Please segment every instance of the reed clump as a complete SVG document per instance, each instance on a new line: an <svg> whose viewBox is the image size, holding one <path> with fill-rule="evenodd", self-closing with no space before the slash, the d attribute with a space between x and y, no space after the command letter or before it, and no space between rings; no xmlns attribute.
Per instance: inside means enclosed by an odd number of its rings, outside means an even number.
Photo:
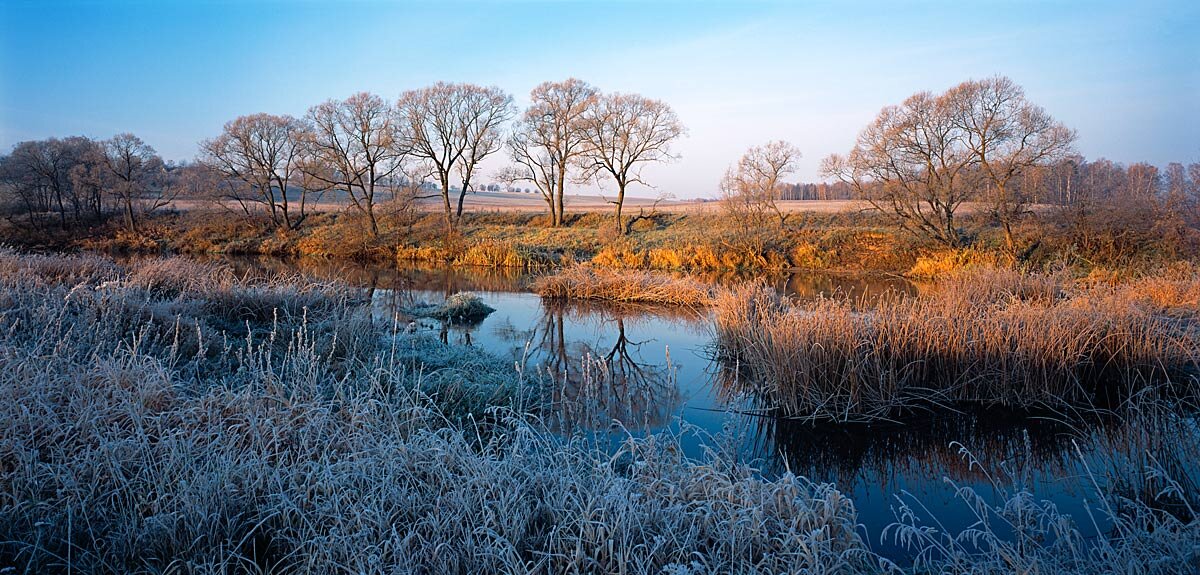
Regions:
<svg viewBox="0 0 1200 575"><path fill-rule="evenodd" d="M990 269L954 276L921 297L887 299L865 312L845 300L826 299L801 303L791 301L761 283L721 291L714 300L715 325L721 358L734 371L735 387L787 415L844 421L887 417L910 407L963 402L1020 407L1066 407L1110 402L1165 383L1193 384L1200 359L1200 340L1192 322L1166 317L1124 292L1068 291L1054 279Z"/></svg>
<svg viewBox="0 0 1200 575"><path fill-rule="evenodd" d="M919 256L905 275L919 279L937 279L975 268L991 268L997 266L1001 258L995 253L969 248L936 251Z"/></svg>
<svg viewBox="0 0 1200 575"><path fill-rule="evenodd" d="M488 305L476 294L469 292L460 292L449 296L442 304L434 304L421 302L404 309L408 313L416 317L434 318L457 323L476 323L482 320L496 310Z"/></svg>
<svg viewBox="0 0 1200 575"><path fill-rule="evenodd" d="M543 277L534 282L532 289L542 297L556 299L594 300L631 303L647 303L689 306L704 306L711 304L714 291L712 286L688 277L679 277L661 273L641 271L616 271L584 265L577 265Z"/></svg>
<svg viewBox="0 0 1200 575"><path fill-rule="evenodd" d="M484 240L470 246L454 258L453 263L457 265L465 265L498 268L510 268L532 270L549 268L558 265L556 260L550 253L500 240Z"/></svg>

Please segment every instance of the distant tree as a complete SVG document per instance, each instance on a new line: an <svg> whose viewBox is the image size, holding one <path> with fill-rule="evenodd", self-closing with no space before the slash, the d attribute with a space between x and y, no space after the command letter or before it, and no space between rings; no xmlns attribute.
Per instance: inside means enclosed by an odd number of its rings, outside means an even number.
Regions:
<svg viewBox="0 0 1200 575"><path fill-rule="evenodd" d="M176 200L203 201L210 201L218 197L214 192L222 188L228 180L220 171L203 162L195 162L178 165L167 171L167 187L173 190L173 195Z"/></svg>
<svg viewBox="0 0 1200 575"><path fill-rule="evenodd" d="M943 97L958 139L963 143L970 154L980 179L981 196L1003 228L1007 250L1015 256L1016 244L1013 229L1014 223L1029 212L1028 205L1033 199L1032 191L1019 185L1022 177L1034 173L1037 167L1048 166L1069 155L1076 136L1074 132L1055 120L1040 107L1033 104L1026 99L1023 89L1008 78L999 76L982 80L967 81L949 90Z"/></svg>
<svg viewBox="0 0 1200 575"><path fill-rule="evenodd" d="M571 78L561 82L546 82L536 87L530 94L531 104L516 122L512 133L506 144L515 166L504 172L509 181L525 181L533 183L546 201L550 212L550 226L557 227L563 224L565 215L564 198L568 172L579 156L586 151L587 141L584 131L585 115L598 96L598 91L590 85L578 79Z"/></svg>
<svg viewBox="0 0 1200 575"><path fill-rule="evenodd" d="M1073 252L1091 261L1119 263L1150 253L1176 256L1194 252L1197 220L1185 194L1190 182L1183 179L1179 166L1168 166L1164 172L1149 164L1136 163L1126 166L1103 158L1091 161L1075 156L1062 160L1050 168L1045 196L1064 199L1042 216L1046 231L1069 243Z"/></svg>
<svg viewBox="0 0 1200 575"><path fill-rule="evenodd" d="M356 94L344 100L330 100L309 109L307 116L310 129L301 170L307 180L306 189L326 189L344 193L354 208L367 218L370 236L376 237L380 234L376 209L387 182L400 170L408 150L399 136L397 121L393 108L381 97L364 92Z"/></svg>
<svg viewBox="0 0 1200 575"><path fill-rule="evenodd" d="M138 232L138 215L147 215L168 204L171 198L161 186L164 173L163 162L152 147L133 134L123 133L101 142L102 179L106 193L113 197L123 213L126 227L129 231Z"/></svg>
<svg viewBox="0 0 1200 575"><path fill-rule="evenodd" d="M513 115L512 97L498 88L440 82L432 86L405 92L400 96L397 106L403 143L413 157L426 163L440 184L446 224L451 230L462 216L465 197L471 187L471 182L480 162L501 148L503 141L503 126ZM458 175L459 185L456 209L451 206L451 177Z"/></svg>
<svg viewBox="0 0 1200 575"><path fill-rule="evenodd" d="M687 131L668 104L635 94L618 94L601 94L587 111L582 122L582 130L587 146L580 160L585 178L612 178L617 188L617 195L614 201L616 228L620 234L629 233L621 214L628 184L635 183L647 184L641 177L641 167L646 163L670 161L676 158L671 152L670 145Z"/></svg>
<svg viewBox="0 0 1200 575"><path fill-rule="evenodd" d="M738 220L759 225L769 214L773 214L778 220L780 227L785 226L788 215L780 208L778 203L787 186L783 180L795 172L801 153L796 147L786 141L773 141L764 145L751 147L739 160L736 165L728 169L721 183L721 188L726 209Z"/></svg>
<svg viewBox="0 0 1200 575"><path fill-rule="evenodd" d="M1192 163L1189 167L1177 162L1167 164L1164 175L1167 198L1171 205L1183 215L1190 226L1200 225L1200 185L1200 163Z"/></svg>
<svg viewBox="0 0 1200 575"><path fill-rule="evenodd" d="M294 229L300 226L306 217L305 209L308 190L292 184L297 182L306 148L313 135L304 122L290 116L278 116L261 113L240 117L225 124L222 134L215 138L201 143L203 163L224 177L242 183L254 199L264 207L273 226ZM292 195L297 195L297 205L294 213Z"/></svg>
<svg viewBox="0 0 1200 575"><path fill-rule="evenodd" d="M76 167L95 161L97 144L89 139L81 137L53 138L45 140L20 142L9 154L0 158L0 184L10 197L9 201L28 217L30 225L39 226L44 218L51 218L62 229L102 216L102 197L83 185L72 175Z"/></svg>

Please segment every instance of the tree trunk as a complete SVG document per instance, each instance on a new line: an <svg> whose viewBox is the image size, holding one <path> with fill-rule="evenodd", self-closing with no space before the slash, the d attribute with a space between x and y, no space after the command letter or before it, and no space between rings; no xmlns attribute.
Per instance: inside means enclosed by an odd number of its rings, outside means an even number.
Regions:
<svg viewBox="0 0 1200 575"><path fill-rule="evenodd" d="M461 220L462 214L463 212L465 196L467 192L467 188L469 184L469 180L464 180L458 196L457 205L455 216L456 220Z"/></svg>
<svg viewBox="0 0 1200 575"><path fill-rule="evenodd" d="M370 234L373 239L379 237L379 229L376 216L374 210L374 205L373 201L368 201L366 204L366 212L368 217Z"/></svg>
<svg viewBox="0 0 1200 575"><path fill-rule="evenodd" d="M623 203L625 192L625 182L618 182L618 194L616 204L616 210L615 210L617 230L619 235L624 235L628 232L624 229L622 214Z"/></svg>
<svg viewBox="0 0 1200 575"><path fill-rule="evenodd" d="M1006 217L1002 223L1002 228L1003 226L1005 236L1006 250L1009 256L1015 259L1017 254L1015 238L1009 218Z"/></svg>
<svg viewBox="0 0 1200 575"><path fill-rule="evenodd" d="M547 202L550 215L550 227L558 227L559 223L559 216L556 210L555 204L553 196L553 191L551 191L549 197L544 197L545 201Z"/></svg>
<svg viewBox="0 0 1200 575"><path fill-rule="evenodd" d="M557 184L557 188L554 193L557 206L557 210L554 225L556 227L562 226L565 222L564 200L565 190L565 170L560 169Z"/></svg>
<svg viewBox="0 0 1200 575"><path fill-rule="evenodd" d="M125 199L125 208L126 223L129 230L134 233L138 233L138 231L134 214L132 202L132 198L127 196Z"/></svg>
<svg viewBox="0 0 1200 575"><path fill-rule="evenodd" d="M449 185L449 173L447 171L439 174L440 182L442 189L442 197L444 204L444 212L446 224L448 229L454 229L454 223L452 213L452 208L449 197L450 192Z"/></svg>

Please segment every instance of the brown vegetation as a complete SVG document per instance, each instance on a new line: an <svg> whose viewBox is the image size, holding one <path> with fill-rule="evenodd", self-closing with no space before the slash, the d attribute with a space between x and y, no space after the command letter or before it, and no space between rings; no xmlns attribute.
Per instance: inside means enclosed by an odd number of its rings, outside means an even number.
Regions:
<svg viewBox="0 0 1200 575"><path fill-rule="evenodd" d="M575 266L540 278L533 284L533 290L544 298L563 299L596 300L631 303L636 302L691 306L703 306L711 303L713 290L711 286L690 278L650 272L618 272L600 269L590 266Z"/></svg>
<svg viewBox="0 0 1200 575"><path fill-rule="evenodd" d="M1195 325L1164 317L1162 307L1137 284L1105 289L1067 287L1055 278L987 268L950 277L920 297L885 300L866 312L840 299L795 304L760 284L719 292L714 304L718 341L735 388L761 398L766 406L791 416L851 420L885 417L915 405L978 403L1020 407L1050 406L1057 407L1110 402L1164 382L1189 383L1196 377L1200 346ZM1194 276L1159 291L1168 294L1193 293L1200 280ZM1170 294L1161 303L1174 303Z"/></svg>
<svg viewBox="0 0 1200 575"><path fill-rule="evenodd" d="M303 119L257 114L234 119L205 149L199 165L164 165L149 146L128 133L100 143L80 137L21 143L0 160L0 208L4 241L25 246L157 252L299 255L381 261L416 260L449 264L534 269L589 261L602 267L697 271L774 271L790 268L879 271L934 277L965 267L1002 264L1028 269L1146 268L1195 257L1200 238L1200 165L1169 164L1164 171L1142 162L1126 165L1069 154L1074 134L1028 100L1013 81L1000 77L964 83L939 95L921 93L881 112L847 158L830 157L823 168L844 181L819 185L788 183L800 152L782 140L750 149L726 176L723 214L699 201L685 206L644 203L633 217L623 212L625 187L641 182L639 167L674 158L670 145L686 131L668 104L636 95L604 93L580 80L543 84L532 92L532 103L507 138L503 126L513 112L511 98L496 88L444 83L405 92L395 104L367 92L314 106ZM515 163L502 179L531 182L542 192L548 216L537 216L479 200L490 212L468 212L467 197L480 191L478 163L501 149L505 141ZM597 213L565 214L567 185L602 176L617 183L616 227ZM843 198L851 191L860 202L840 204L835 214L826 203L785 202L785 198ZM441 221L426 216L431 198L437 198ZM777 219L779 229L766 229L765 219ZM152 216L172 205L182 211Z"/></svg>

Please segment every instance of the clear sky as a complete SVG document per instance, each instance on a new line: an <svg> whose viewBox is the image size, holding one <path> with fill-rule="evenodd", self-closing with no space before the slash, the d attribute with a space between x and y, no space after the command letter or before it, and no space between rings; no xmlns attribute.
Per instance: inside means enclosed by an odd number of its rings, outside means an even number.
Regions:
<svg viewBox="0 0 1200 575"><path fill-rule="evenodd" d="M859 130L883 107L920 90L942 90L966 79L1004 73L1025 87L1030 98L1079 132L1078 150L1086 156L1157 163L1200 161L1200 1L1154 2L500 2L77 1L73 2L0 0L0 151L26 139L79 134L101 138L126 130L138 134L169 160L194 158L199 139L216 135L225 121L254 111L302 115L312 104L366 90L394 99L403 90L445 79L501 86L523 104L530 89L541 81L580 77L606 90L637 92L669 102L691 131L677 146L681 161L646 172L661 191L683 198L713 196L722 171L748 146L774 139L792 140L805 154L797 179L815 181L820 158L849 148Z"/></svg>

